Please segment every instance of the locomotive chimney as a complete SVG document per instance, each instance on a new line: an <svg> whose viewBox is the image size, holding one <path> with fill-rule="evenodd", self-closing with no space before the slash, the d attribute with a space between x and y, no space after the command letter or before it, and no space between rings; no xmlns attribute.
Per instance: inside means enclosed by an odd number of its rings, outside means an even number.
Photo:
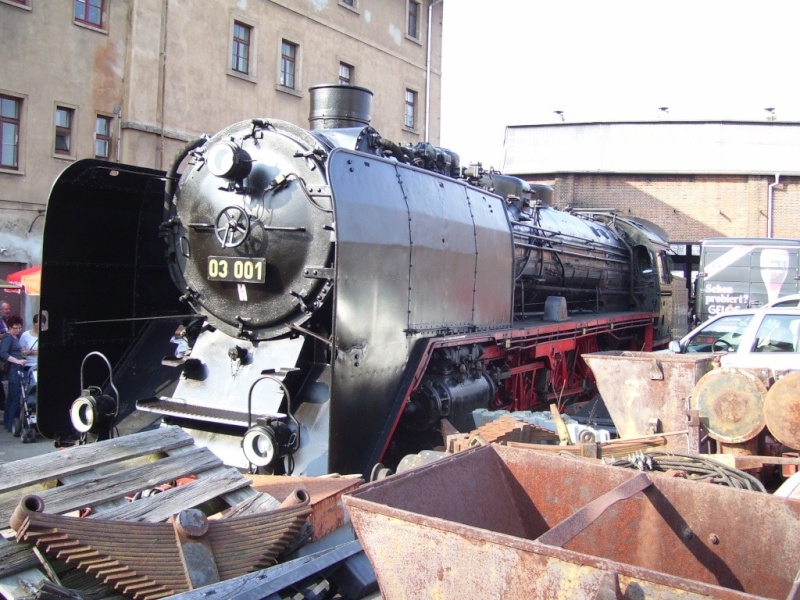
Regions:
<svg viewBox="0 0 800 600"><path fill-rule="evenodd" d="M331 129L355 127L363 127L369 125L371 118L372 91L362 87L348 85L328 84L314 86L309 89L310 95L310 112L309 121L311 130L322 129Z"/></svg>

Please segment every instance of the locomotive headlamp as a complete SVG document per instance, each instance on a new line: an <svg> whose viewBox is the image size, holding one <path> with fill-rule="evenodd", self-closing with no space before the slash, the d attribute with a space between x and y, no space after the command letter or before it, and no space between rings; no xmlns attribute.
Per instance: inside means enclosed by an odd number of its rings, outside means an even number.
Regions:
<svg viewBox="0 0 800 600"><path fill-rule="evenodd" d="M206 156L206 160L208 168L213 175L223 178L238 181L242 180L249 174L252 162L248 153L232 141L226 141L218 143L211 147Z"/></svg>
<svg viewBox="0 0 800 600"><path fill-rule="evenodd" d="M107 428L115 416L116 408L116 401L110 396L102 394L96 389L82 390L81 395L72 404L70 411L70 417L73 427L80 433L98 433Z"/></svg>
<svg viewBox="0 0 800 600"><path fill-rule="evenodd" d="M277 445L272 427L266 426L254 426L247 430L242 441L242 446L246 459L253 465L260 467L266 466L272 463L275 459L278 453Z"/></svg>
<svg viewBox="0 0 800 600"><path fill-rule="evenodd" d="M264 467L272 464L278 459L289 454L292 449L291 440L293 435L291 430L285 423L275 420L271 421L267 424L260 420L258 424L247 430L242 441L242 448L246 458L253 466Z"/></svg>
<svg viewBox="0 0 800 600"><path fill-rule="evenodd" d="M119 412L119 393L113 382L113 374L111 366L108 360L102 353L94 351L87 354L82 361L80 374L81 394L72 404L70 408L70 419L73 426L81 435L82 440L89 433L96 435L98 441L111 438L114 424ZM108 388L114 393L114 397L107 394L98 386L84 386L84 368L88 359L93 356L102 359L108 370Z"/></svg>

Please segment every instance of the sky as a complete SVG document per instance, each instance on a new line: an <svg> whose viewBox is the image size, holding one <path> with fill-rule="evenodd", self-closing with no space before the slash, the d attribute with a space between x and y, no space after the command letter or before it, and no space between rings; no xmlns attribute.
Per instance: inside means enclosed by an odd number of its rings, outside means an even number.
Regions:
<svg viewBox="0 0 800 600"><path fill-rule="evenodd" d="M444 0L441 145L460 154L462 166L475 162L501 169L505 126L560 122L561 118L553 111L562 111L566 122L659 119L659 107L668 107L668 119L704 119L766 120L766 107L773 107L778 120L800 121L800 2L788 0L667 0L660 2L645 0Z"/></svg>

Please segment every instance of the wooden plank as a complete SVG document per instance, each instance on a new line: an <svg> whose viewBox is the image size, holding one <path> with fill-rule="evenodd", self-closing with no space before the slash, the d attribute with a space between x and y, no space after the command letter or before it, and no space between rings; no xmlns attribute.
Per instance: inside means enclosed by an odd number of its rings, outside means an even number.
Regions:
<svg viewBox="0 0 800 600"><path fill-rule="evenodd" d="M24 570L37 567L40 565L39 561L32 551L32 544L8 541L0 537L0 578L6 577Z"/></svg>
<svg viewBox="0 0 800 600"><path fill-rule="evenodd" d="M91 516L102 519L153 522L161 522L185 509L192 508L226 493L250 486L250 481L242 476L234 467L222 467L202 473L202 479L172 488L149 497L138 499L123 507L99 511Z"/></svg>
<svg viewBox="0 0 800 600"><path fill-rule="evenodd" d="M159 459L153 457L156 455L146 455L125 460L123 464L116 464L104 465L94 470L64 477L60 482L65 485L82 481L91 481L101 477L120 472L125 469L130 469L152 464ZM92 513L112 511L127 507L130 503L126 497L119 497L93 506ZM181 456L190 456L197 452L197 446L191 445L168 450L163 453L159 453L173 458Z"/></svg>
<svg viewBox="0 0 800 600"><path fill-rule="evenodd" d="M49 513L63 513L100 504L183 477L198 473L221 465L222 461L206 448L197 448L192 454L166 458L91 481L74 483L43 491L37 494L45 502L45 511ZM12 499L0 503L0 522L7 522L21 498Z"/></svg>
<svg viewBox="0 0 800 600"><path fill-rule="evenodd" d="M206 600L210 598L277 598L279 592L316 574L326 572L334 566L363 551L359 540L351 540L323 550L282 563L266 569L250 573L215 584L213 588L205 587L173 595L169 600Z"/></svg>
<svg viewBox="0 0 800 600"><path fill-rule="evenodd" d="M0 464L0 493L59 478L123 460L169 450L194 444L194 439L187 433L178 427L167 427L124 436L100 442L70 448L43 455Z"/></svg>
<svg viewBox="0 0 800 600"><path fill-rule="evenodd" d="M259 493L249 485L248 486L232 492L221 495L222 500L232 507L251 498L253 496Z"/></svg>
<svg viewBox="0 0 800 600"><path fill-rule="evenodd" d="M224 513L225 518L237 517L276 510L281 507L281 502L276 498L269 494L265 493L261 493L250 498L236 505Z"/></svg>

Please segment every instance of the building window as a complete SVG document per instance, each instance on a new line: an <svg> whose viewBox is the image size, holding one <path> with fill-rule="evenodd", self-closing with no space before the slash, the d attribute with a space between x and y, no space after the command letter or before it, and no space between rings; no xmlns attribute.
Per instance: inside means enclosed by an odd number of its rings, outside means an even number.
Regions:
<svg viewBox="0 0 800 600"><path fill-rule="evenodd" d="M280 80L280 85L293 90L296 89L296 69L297 45L283 39L281 46L281 57Z"/></svg>
<svg viewBox="0 0 800 600"><path fill-rule="evenodd" d="M355 0L340 0L341 4L354 8L356 7L356 3Z"/></svg>
<svg viewBox="0 0 800 600"><path fill-rule="evenodd" d="M407 35L415 39L419 39L419 27L420 7L420 3L414 0L409 0L408 3L407 26Z"/></svg>
<svg viewBox="0 0 800 600"><path fill-rule="evenodd" d="M111 134L112 118L107 116L97 115L95 129L95 158L110 159L111 141Z"/></svg>
<svg viewBox="0 0 800 600"><path fill-rule="evenodd" d="M354 68L353 66L343 62L340 62L339 69L339 83L343 85L353 85L354 81Z"/></svg>
<svg viewBox="0 0 800 600"><path fill-rule="evenodd" d="M19 146L20 116L21 100L14 98L0 95L0 167L15 169L19 168Z"/></svg>
<svg viewBox="0 0 800 600"><path fill-rule="evenodd" d="M91 25L99 28L103 26L103 0L74 0L74 19L79 22Z"/></svg>
<svg viewBox="0 0 800 600"><path fill-rule="evenodd" d="M57 107L55 117L55 152L59 154L63 154L67 155L71 154L71 139L74 111L75 110L62 107Z"/></svg>
<svg viewBox="0 0 800 600"><path fill-rule="evenodd" d="M233 37L231 67L233 71L244 74L250 74L250 58L251 38L252 28L239 22L234 22L233 29Z"/></svg>
<svg viewBox="0 0 800 600"><path fill-rule="evenodd" d="M412 90L406 89L405 96L405 117L404 124L406 128L413 129L415 128L416 119L417 97L417 92Z"/></svg>

